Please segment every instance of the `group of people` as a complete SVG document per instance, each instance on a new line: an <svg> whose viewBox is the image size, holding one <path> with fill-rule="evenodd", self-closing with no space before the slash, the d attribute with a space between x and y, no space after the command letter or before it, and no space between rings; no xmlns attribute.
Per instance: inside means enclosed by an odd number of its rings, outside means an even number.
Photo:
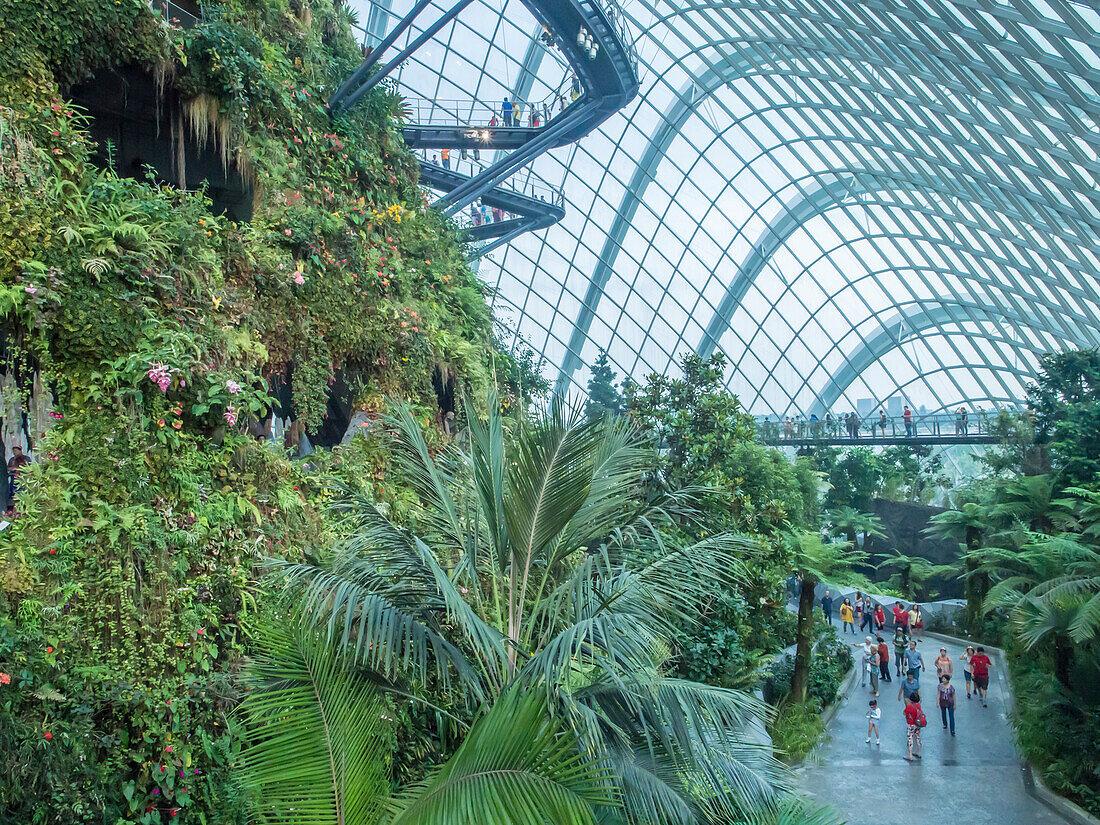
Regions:
<svg viewBox="0 0 1100 825"><path fill-rule="evenodd" d="M502 209L494 207L491 210L487 205L483 204L471 204L469 210L470 217L474 226L480 226L503 221L514 216Z"/></svg>
<svg viewBox="0 0 1100 825"><path fill-rule="evenodd" d="M850 632L854 635L867 629L882 631L886 625L886 614L884 606L857 590L854 599L845 596L838 610L842 624L842 633ZM920 606L917 602L906 608L901 601L896 601L891 610L894 628L904 627L908 633L911 629L915 637L919 639L924 628L924 617ZM820 602L821 608L825 619L830 625L834 624L833 614L834 600L831 595L831 591L826 590Z"/></svg>
<svg viewBox="0 0 1100 825"><path fill-rule="evenodd" d="M908 609L899 601L890 609L893 622L893 659L891 668L891 647L882 634L886 624L886 613L883 606L857 591L854 605L850 598L844 598L839 610L844 631L853 631L856 625L873 627L877 635L867 635L864 641L851 643L860 651L861 686L870 686L870 697L867 714L868 725L866 743L881 744L879 726L882 716L879 700L880 682L892 682L895 675L900 681L897 701L902 702L906 731L907 759L913 761L922 759L922 731L927 721L921 702L921 676L928 668L918 645L924 626L920 604L914 604ZM954 666L946 647L939 647L939 654L932 663L936 676L936 702L944 730L955 736L956 691L952 681ZM961 657L967 699L976 696L987 708L987 693L992 662L982 646L967 646ZM821 601L822 612L831 625L833 598L827 590Z"/></svg>
<svg viewBox="0 0 1100 825"><path fill-rule="evenodd" d="M760 426L765 437L777 438L781 432L784 439L800 439L808 437L812 439L827 437L838 438L843 430L848 438L859 439L863 428L869 425L871 438L875 438L876 431L885 438L892 421L881 408L877 417L870 416L863 418L854 411L835 417L828 412L823 419L812 413L806 420L799 416L787 416L780 422L772 422L767 415ZM906 404L901 417L906 437L915 437L917 432L912 409ZM966 434L966 430L957 430L957 434Z"/></svg>

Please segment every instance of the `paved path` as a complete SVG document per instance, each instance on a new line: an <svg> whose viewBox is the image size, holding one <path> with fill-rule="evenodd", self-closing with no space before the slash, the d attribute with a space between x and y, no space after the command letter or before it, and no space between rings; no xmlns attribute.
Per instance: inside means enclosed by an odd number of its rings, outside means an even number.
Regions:
<svg viewBox="0 0 1100 825"><path fill-rule="evenodd" d="M860 687L858 678L828 728L826 740L798 772L803 790L818 803L830 805L850 823L872 822L876 825L940 825L944 823L996 823L1000 825L1065 825L1065 821L1025 791L1022 772L1007 719L1008 703L1007 678L1000 660L995 657L987 709L975 697L967 701L958 646L927 638L919 644L925 661L931 668L941 646L946 646L956 668L952 683L957 683L956 738L943 729L939 711L935 705L935 673L921 676L922 704L929 722L923 732L924 750L922 762L906 762L905 727L898 695L899 681L891 666L892 683L880 683L881 746L865 745L869 687Z"/></svg>

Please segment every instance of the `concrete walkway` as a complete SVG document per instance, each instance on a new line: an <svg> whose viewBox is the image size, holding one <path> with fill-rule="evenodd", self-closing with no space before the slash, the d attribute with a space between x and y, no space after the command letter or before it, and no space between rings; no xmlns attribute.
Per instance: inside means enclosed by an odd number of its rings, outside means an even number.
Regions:
<svg viewBox="0 0 1100 825"><path fill-rule="evenodd" d="M877 825L940 825L944 823L996 823L1000 825L1065 825L1066 821L1027 793L1008 718L1008 693L1003 663L995 656L987 708L975 697L967 701L959 646L926 637L918 646L932 674L921 674L922 705L929 723L923 731L923 761L910 763L906 759L905 725L898 696L899 680L891 666L892 683L881 683L879 697L881 746L865 745L869 691L856 680L828 728L825 740L798 771L802 788L816 803L829 805L849 823L873 822ZM956 738L943 729L936 701L934 664L941 646L946 646L955 668L952 680L957 692Z"/></svg>

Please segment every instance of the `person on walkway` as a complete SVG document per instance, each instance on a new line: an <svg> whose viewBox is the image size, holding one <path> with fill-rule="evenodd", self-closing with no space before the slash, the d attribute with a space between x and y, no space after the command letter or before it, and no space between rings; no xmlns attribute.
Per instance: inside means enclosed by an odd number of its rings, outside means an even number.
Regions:
<svg viewBox="0 0 1100 825"><path fill-rule="evenodd" d="M919 604L914 603L908 612L909 620L909 624L913 638L918 639L922 638L922 633L924 626L923 615Z"/></svg>
<svg viewBox="0 0 1100 825"><path fill-rule="evenodd" d="M944 729L947 730L950 722L950 735L955 737L955 706L956 702L955 689L950 683L950 674L945 674L940 677L937 692L937 704L940 709Z"/></svg>
<svg viewBox="0 0 1100 825"><path fill-rule="evenodd" d="M920 688L918 675L916 671L910 669L907 673L899 688L898 701L902 701L905 698L915 693L919 693Z"/></svg>
<svg viewBox="0 0 1100 825"><path fill-rule="evenodd" d="M968 646L959 659L964 662L963 671L967 694L967 698L970 699L972 690L972 675L970 667L970 662L975 653L973 646Z"/></svg>
<svg viewBox="0 0 1100 825"><path fill-rule="evenodd" d="M911 762L914 758L920 761L922 748L921 730L927 722L920 704L920 695L915 691L906 698L906 705L903 712L906 723L907 745L907 759Z"/></svg>
<svg viewBox="0 0 1100 825"><path fill-rule="evenodd" d="M442 161L442 165L444 169L449 170L451 169L450 160L450 148L443 148L440 152L440 156Z"/></svg>
<svg viewBox="0 0 1100 825"><path fill-rule="evenodd" d="M904 625L895 625L893 642L896 674L900 677L902 673L902 666L904 655L909 643L909 636Z"/></svg>
<svg viewBox="0 0 1100 825"><path fill-rule="evenodd" d="M845 598L839 609L840 617L842 621L842 632L849 632L855 634L853 608L849 598Z"/></svg>
<svg viewBox="0 0 1100 825"><path fill-rule="evenodd" d="M867 684L867 676L869 672L869 666L872 659L873 651L877 651L877 647L874 644L872 637L868 636L863 643L851 643L851 646L860 649L861 687ZM843 612L843 605L841 609Z"/></svg>
<svg viewBox="0 0 1100 825"><path fill-rule="evenodd" d="M889 647L881 635L876 637L881 679L887 682L891 682L892 678L889 672L890 668L890 660Z"/></svg>
<svg viewBox="0 0 1100 825"><path fill-rule="evenodd" d="M470 215L474 226L481 226L481 216L480 211L476 205L472 203L469 208Z"/></svg>
<svg viewBox="0 0 1100 825"><path fill-rule="evenodd" d="M909 625L909 618L908 611L904 607L900 601L897 601L892 609L894 624L895 629L900 626L904 628L908 633Z"/></svg>
<svg viewBox="0 0 1100 825"><path fill-rule="evenodd" d="M916 671L918 679L920 674L926 667L921 653L917 648L917 641L911 638L903 657L905 670Z"/></svg>
<svg viewBox="0 0 1100 825"><path fill-rule="evenodd" d="M870 645L870 658L868 662L867 668L870 674L871 695L875 697L879 696L879 688L880 662L878 646L871 642Z"/></svg>
<svg viewBox="0 0 1100 825"><path fill-rule="evenodd" d="M878 728L878 723L881 718L881 711L876 700L872 698L869 702L869 709L867 714L868 722L868 733L866 743L870 745L872 732L874 733L876 747L881 745Z"/></svg>
<svg viewBox="0 0 1100 825"><path fill-rule="evenodd" d="M513 104L506 95L502 101L501 111L503 123L505 127L513 127Z"/></svg>
<svg viewBox="0 0 1100 825"><path fill-rule="evenodd" d="M909 438L915 436L915 430L912 419L912 412L907 404L903 410L903 421L906 437Z"/></svg>
<svg viewBox="0 0 1100 825"><path fill-rule="evenodd" d="M992 663L990 658L985 654L984 647L979 646L969 662L973 678L975 690L982 702L982 707L987 707L987 693L989 681L989 669Z"/></svg>
<svg viewBox="0 0 1100 825"><path fill-rule="evenodd" d="M874 617L875 629L879 631L884 630L886 620L884 608L881 604L875 604Z"/></svg>
<svg viewBox="0 0 1100 825"><path fill-rule="evenodd" d="M824 595L821 600L821 606L823 611L824 617L828 624L833 625L832 612L832 606L833 602L829 590L826 590Z"/></svg>
<svg viewBox="0 0 1100 825"><path fill-rule="evenodd" d="M961 417L961 423L962 433L964 436L968 434L968 411L964 408L960 407Z"/></svg>
<svg viewBox="0 0 1100 825"><path fill-rule="evenodd" d="M939 655L934 661L934 665L936 669L937 680L941 678L945 675L949 676L953 676L953 664L951 658L948 656L946 647L941 647L939 651Z"/></svg>
<svg viewBox="0 0 1100 825"><path fill-rule="evenodd" d="M886 430L888 419L884 409L880 409L879 424L880 433L881 437L886 438Z"/></svg>

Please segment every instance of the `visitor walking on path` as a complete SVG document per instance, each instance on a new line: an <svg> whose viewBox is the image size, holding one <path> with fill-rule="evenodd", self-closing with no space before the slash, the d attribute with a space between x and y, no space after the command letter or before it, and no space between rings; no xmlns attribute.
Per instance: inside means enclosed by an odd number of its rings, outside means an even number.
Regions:
<svg viewBox="0 0 1100 825"><path fill-rule="evenodd" d="M947 730L950 722L950 735L955 737L955 705L956 699L954 687L950 683L950 674L945 674L940 677L937 692L937 704L940 709L944 729Z"/></svg>
<svg viewBox="0 0 1100 825"><path fill-rule="evenodd" d="M916 671L918 678L920 674L926 667L921 653L917 648L917 643L915 639L911 639L907 648L904 653L904 666L907 671Z"/></svg>
<svg viewBox="0 0 1100 825"><path fill-rule="evenodd" d="M870 675L871 695L875 697L879 696L879 652L878 647L871 642L870 647L871 652L867 667ZM871 637L868 637L869 642Z"/></svg>
<svg viewBox="0 0 1100 825"><path fill-rule="evenodd" d="M916 671L910 670L907 674L899 689L898 702L913 694L919 693L920 688L918 675Z"/></svg>
<svg viewBox="0 0 1100 825"><path fill-rule="evenodd" d="M872 651L878 649L874 646L872 637L868 636L863 643L851 643L852 647L859 648L861 652L861 687L867 684L867 677L872 656Z"/></svg>
<svg viewBox="0 0 1100 825"><path fill-rule="evenodd" d="M922 743L921 732L928 722L920 705L920 697L918 692L914 692L906 697L906 705L903 712L906 723L907 745L907 757L909 761L921 759Z"/></svg>
<svg viewBox="0 0 1100 825"><path fill-rule="evenodd" d="M866 743L870 745L872 732L874 733L876 747L881 745L878 727L878 722L881 718L881 711L875 699L871 699L869 703L869 709L867 713L868 723L868 730Z"/></svg>
<svg viewBox="0 0 1100 825"><path fill-rule="evenodd" d="M919 640L922 636L922 632L924 627L923 615L919 604L913 604L908 612L909 620L909 624L913 637Z"/></svg>
<svg viewBox="0 0 1100 825"><path fill-rule="evenodd" d="M879 631L884 630L886 620L884 608L881 604L875 604L874 617L875 629Z"/></svg>
<svg viewBox="0 0 1100 825"><path fill-rule="evenodd" d="M854 622L861 632L864 614L865 602L861 592L857 590L853 607L854 609Z"/></svg>
<svg viewBox="0 0 1100 825"><path fill-rule="evenodd" d="M945 675L949 677L953 675L953 664L950 656L948 656L946 647L940 647L939 655L934 661L934 665L936 669L937 680Z"/></svg>
<svg viewBox="0 0 1100 825"><path fill-rule="evenodd" d="M845 598L839 609L840 615L842 622L842 632L849 632L855 634L853 619L853 608L849 598Z"/></svg>
<svg viewBox="0 0 1100 825"><path fill-rule="evenodd" d="M989 680L989 669L992 663L990 659L986 654L983 647L979 645L975 654L971 658L969 663L973 678L975 690L982 702L982 707L987 707L986 699Z"/></svg>
<svg viewBox="0 0 1100 825"><path fill-rule="evenodd" d="M894 627L902 626L908 633L909 625L909 614L900 601L897 601L892 609L894 623Z"/></svg>
<svg viewBox="0 0 1100 825"><path fill-rule="evenodd" d="M889 648L882 636L876 636L879 666L881 679L887 682L893 681L890 674L890 661Z"/></svg>
<svg viewBox="0 0 1100 825"><path fill-rule="evenodd" d="M826 590L824 595L821 600L821 606L823 611L824 617L828 624L833 625L832 610L832 599L829 590Z"/></svg>
<svg viewBox="0 0 1100 825"><path fill-rule="evenodd" d="M902 674L902 665L905 652L909 643L909 636L904 625L895 625L893 642L895 657L895 668L896 674L900 677Z"/></svg>
<svg viewBox="0 0 1100 825"><path fill-rule="evenodd" d="M967 646L966 651L958 658L965 663L963 671L967 694L967 698L970 699L972 690L972 675L970 667L970 662L975 653L973 646Z"/></svg>

